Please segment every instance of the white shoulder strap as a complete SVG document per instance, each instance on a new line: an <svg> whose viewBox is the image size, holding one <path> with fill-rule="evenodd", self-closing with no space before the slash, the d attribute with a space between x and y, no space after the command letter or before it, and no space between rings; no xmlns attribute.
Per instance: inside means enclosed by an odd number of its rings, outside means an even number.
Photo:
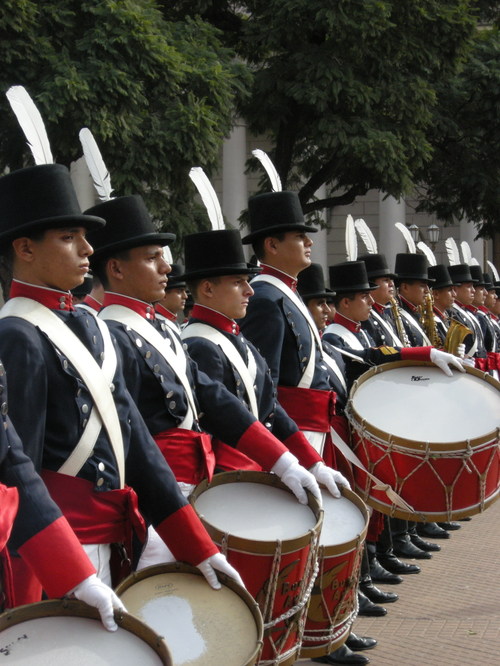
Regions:
<svg viewBox="0 0 500 666"><path fill-rule="evenodd" d="M156 316L171 332L175 349L175 352L179 358L185 360L186 356L184 349L180 340L181 330L179 326L165 317L158 315Z"/></svg>
<svg viewBox="0 0 500 666"><path fill-rule="evenodd" d="M116 460L120 482L120 488L124 486L125 475L123 442L121 429L111 389L111 381L116 369L116 354L107 326L99 326L104 342L106 367L101 368L81 341L62 320L49 309L34 300L19 297L9 300L0 311L0 318L14 316L26 320L44 332L52 343L65 355L78 372L93 397L94 407L82 437L66 462L59 471L66 474L76 476L90 455L103 423L108 434Z"/></svg>
<svg viewBox="0 0 500 666"><path fill-rule="evenodd" d="M256 375L251 373L237 349L223 333L213 327L206 324L197 322L197 323L188 324L182 332L181 336L183 340L195 337L201 337L209 340L219 347L230 362L235 367L243 382L249 402L251 411L255 418L259 419L258 409L256 395L254 385ZM247 353L252 357L256 372L255 360L250 350L247 345Z"/></svg>
<svg viewBox="0 0 500 666"><path fill-rule="evenodd" d="M391 345L398 347L402 347L404 346L401 341L398 337L395 332L387 321L373 309L372 308L371 316L373 316L391 337Z"/></svg>
<svg viewBox="0 0 500 666"><path fill-rule="evenodd" d="M340 324L336 323L332 323L327 326L324 333L331 333L336 335L343 339L347 345L353 349L358 350L363 350L364 348L360 341L356 337L354 334L345 327Z"/></svg>
<svg viewBox="0 0 500 666"><path fill-rule="evenodd" d="M99 312L99 317L105 320L113 320L128 326L142 337L154 347L163 357L171 367L184 389L188 405L187 413L182 422L178 427L184 429L192 429L193 421L198 418L195 402L191 386L186 371L187 363L186 356L184 352L179 356L173 351L168 341L146 320L138 314L129 308L119 305L109 305Z"/></svg>
<svg viewBox="0 0 500 666"><path fill-rule="evenodd" d="M407 312L402 308L400 308L400 313L402 317L407 323L411 327L415 329L422 335L423 339L424 345L428 346L432 345L432 344L428 337L422 328L416 320Z"/></svg>

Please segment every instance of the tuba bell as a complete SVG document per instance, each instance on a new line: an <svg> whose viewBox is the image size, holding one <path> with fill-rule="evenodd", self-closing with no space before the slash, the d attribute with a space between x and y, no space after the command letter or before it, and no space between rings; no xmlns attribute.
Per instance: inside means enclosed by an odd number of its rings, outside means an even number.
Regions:
<svg viewBox="0 0 500 666"><path fill-rule="evenodd" d="M474 334L472 330L460 322L455 319L451 319L444 343L444 350L454 355L458 355L458 348L460 344L466 344L466 340L470 335L470 343L473 344L474 338Z"/></svg>

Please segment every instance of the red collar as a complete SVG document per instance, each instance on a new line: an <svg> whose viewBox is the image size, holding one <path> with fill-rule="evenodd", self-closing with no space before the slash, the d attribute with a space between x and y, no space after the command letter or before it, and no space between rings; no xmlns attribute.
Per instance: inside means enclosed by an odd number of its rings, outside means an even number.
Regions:
<svg viewBox="0 0 500 666"><path fill-rule="evenodd" d="M467 310L475 314L478 310L479 309L475 306L471 304L472 305L461 306L463 307Z"/></svg>
<svg viewBox="0 0 500 666"><path fill-rule="evenodd" d="M104 297L103 308L112 305L121 305L130 309L146 319L151 320L155 319L155 311L152 304L137 299L113 292L106 292Z"/></svg>
<svg viewBox="0 0 500 666"><path fill-rule="evenodd" d="M384 306L376 302L374 302L372 306L379 315L380 313L380 315L384 313L386 309L386 306Z"/></svg>
<svg viewBox="0 0 500 666"><path fill-rule="evenodd" d="M478 306L478 310L486 314L490 313L489 312L489 311L486 307L482 305L483 306Z"/></svg>
<svg viewBox="0 0 500 666"><path fill-rule="evenodd" d="M191 317L207 323L224 332L232 334L238 335L240 331L238 324L234 320L229 318L221 313L200 304L195 304L192 310Z"/></svg>
<svg viewBox="0 0 500 666"><path fill-rule="evenodd" d="M344 316L338 312L336 312L333 320L334 322L343 326L351 332L356 333L360 331L361 326L360 322L356 322Z"/></svg>
<svg viewBox="0 0 500 666"><path fill-rule="evenodd" d="M96 299L90 295L88 295L84 297L83 303L98 312L102 309L102 304Z"/></svg>
<svg viewBox="0 0 500 666"><path fill-rule="evenodd" d="M177 322L177 316L169 310L162 305L158 303L156 305L155 303L155 308L156 314L157 314L173 322Z"/></svg>
<svg viewBox="0 0 500 666"><path fill-rule="evenodd" d="M449 319L448 315L444 312L440 311L436 306L433 306L433 309L434 313L438 315L441 319L445 321Z"/></svg>
<svg viewBox="0 0 500 666"><path fill-rule="evenodd" d="M402 302L410 311L411 312L416 312L418 309L418 307L413 304L405 298L399 294L399 297Z"/></svg>
<svg viewBox="0 0 500 666"><path fill-rule="evenodd" d="M67 311L73 311L72 296L71 292L67 292L45 287L30 284L13 279L10 290L10 298L19 297L24 297L36 301L52 310Z"/></svg>
<svg viewBox="0 0 500 666"><path fill-rule="evenodd" d="M296 291L297 285L297 279L280 270L266 264L261 264L262 268L262 275L270 275L275 277L279 279L287 285L292 291Z"/></svg>

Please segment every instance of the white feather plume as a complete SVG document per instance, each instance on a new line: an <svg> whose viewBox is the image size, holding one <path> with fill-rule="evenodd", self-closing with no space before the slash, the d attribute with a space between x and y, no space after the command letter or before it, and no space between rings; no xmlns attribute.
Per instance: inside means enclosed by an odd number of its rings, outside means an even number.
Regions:
<svg viewBox="0 0 500 666"><path fill-rule="evenodd" d="M435 266L437 263L435 256L431 248L422 241L417 242L417 246L426 257L428 262L429 266Z"/></svg>
<svg viewBox="0 0 500 666"><path fill-rule="evenodd" d="M376 254L378 249L377 242L372 232L365 221L360 218L354 221L355 227L359 234L369 254Z"/></svg>
<svg viewBox="0 0 500 666"><path fill-rule="evenodd" d="M406 242L408 248L408 252L414 254L416 253L416 246L414 241L411 236L410 232L406 226L399 222L394 225L402 234Z"/></svg>
<svg viewBox="0 0 500 666"><path fill-rule="evenodd" d="M445 246L447 253L449 264L451 266L457 265L461 263L459 250L457 245L455 241L451 236L445 240Z"/></svg>
<svg viewBox="0 0 500 666"><path fill-rule="evenodd" d="M346 255L348 261L356 261L358 252L356 231L354 223L353 217L349 214L346 219L345 237Z"/></svg>
<svg viewBox="0 0 500 666"><path fill-rule="evenodd" d="M259 149L252 150L252 155L258 159L264 168L270 180L273 192L278 192L282 190L281 180L277 171L273 163L267 154L263 151Z"/></svg>
<svg viewBox="0 0 500 666"><path fill-rule="evenodd" d="M213 230L223 230L225 227L223 216L219 201L215 191L208 178L201 167L192 167L189 172L189 176L196 187L206 208L211 224Z"/></svg>
<svg viewBox="0 0 500 666"><path fill-rule="evenodd" d="M111 176L105 164L98 146L91 132L88 128L82 128L79 133L79 137L83 150L85 160L100 200L105 201L110 201L113 190L111 186Z"/></svg>
<svg viewBox="0 0 500 666"><path fill-rule="evenodd" d="M500 279L498 271L494 264L489 260L487 260L487 262L492 272L493 277L495 282L496 282L500 281Z"/></svg>
<svg viewBox="0 0 500 666"><path fill-rule="evenodd" d="M13 111L16 116L20 126L24 133L29 147L32 153L36 165L51 164L54 162L48 138L42 116L28 93L23 86L12 86L7 90L6 95Z"/></svg>
<svg viewBox="0 0 500 666"><path fill-rule="evenodd" d="M467 241L462 241L460 245L462 250L463 262L469 265L471 265L472 255L471 249Z"/></svg>
<svg viewBox="0 0 500 666"><path fill-rule="evenodd" d="M165 261L171 265L173 263L173 259L171 250L169 246L164 246L163 249L163 257Z"/></svg>

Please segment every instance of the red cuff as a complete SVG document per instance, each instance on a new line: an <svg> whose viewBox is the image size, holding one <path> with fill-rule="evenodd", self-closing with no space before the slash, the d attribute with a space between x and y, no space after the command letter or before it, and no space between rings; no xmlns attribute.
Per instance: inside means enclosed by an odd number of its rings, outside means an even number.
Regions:
<svg viewBox="0 0 500 666"><path fill-rule="evenodd" d="M433 348L432 346L427 346L425 347L407 347L401 348L400 352L401 356L401 360L429 361L430 361L430 353Z"/></svg>
<svg viewBox="0 0 500 666"><path fill-rule="evenodd" d="M488 372L489 367L488 358L477 358L477 357L473 360L475 360L475 367L479 369L484 372Z"/></svg>
<svg viewBox="0 0 500 666"><path fill-rule="evenodd" d="M196 566L211 556L219 552L199 518L191 505L185 505L154 527L178 561L182 561Z"/></svg>
<svg viewBox="0 0 500 666"><path fill-rule="evenodd" d="M298 431L287 438L284 443L287 447L298 459L300 464L307 469L308 469L318 462L322 462L322 458L311 445L305 436L301 431Z"/></svg>
<svg viewBox="0 0 500 666"><path fill-rule="evenodd" d="M64 517L60 517L26 542L19 548L19 552L32 568L48 596L53 598L62 597L85 579L96 572L94 568L69 524Z"/></svg>
<svg viewBox="0 0 500 666"><path fill-rule="evenodd" d="M265 471L270 471L276 462L288 449L273 435L264 426L261 422L255 421L244 433L238 442L237 447L240 451L257 462Z"/></svg>

